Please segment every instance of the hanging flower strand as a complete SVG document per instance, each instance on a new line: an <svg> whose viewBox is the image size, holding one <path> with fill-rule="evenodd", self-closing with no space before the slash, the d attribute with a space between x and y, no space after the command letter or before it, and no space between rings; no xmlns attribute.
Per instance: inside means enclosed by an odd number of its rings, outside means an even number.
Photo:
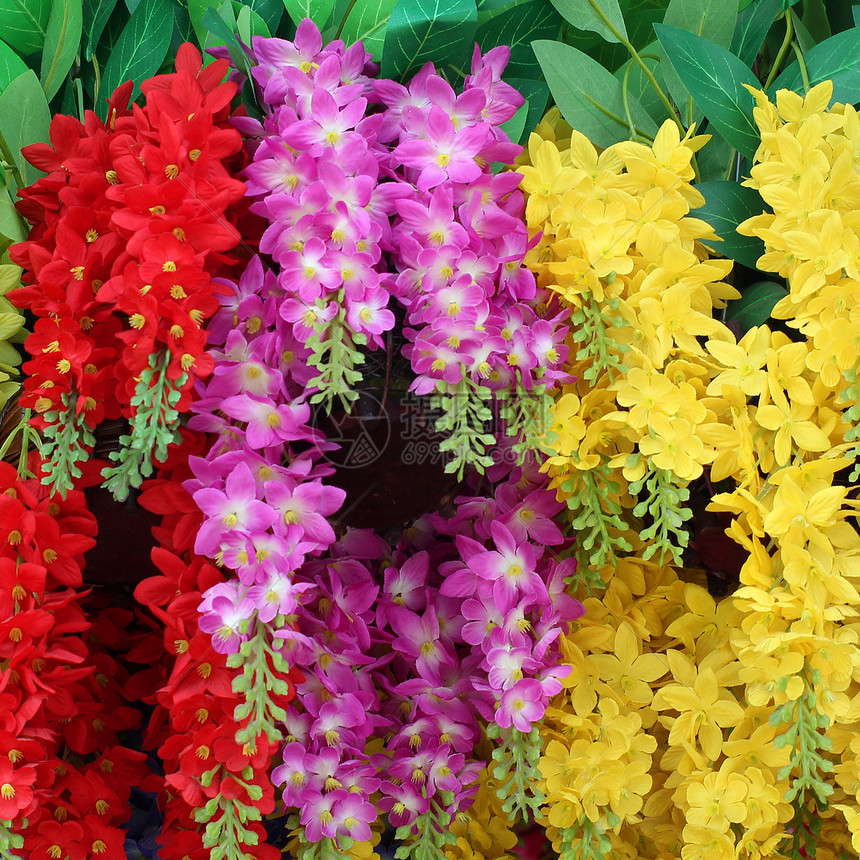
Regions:
<svg viewBox="0 0 860 860"><path fill-rule="evenodd" d="M199 51L186 43L177 54L176 72L141 83L147 104L131 113L125 107L131 84L114 94L107 125L88 112L84 125L66 116L53 119L52 147L35 143L24 152L35 165L51 172L22 193L22 212L35 223L30 238L12 251L35 285L12 292L12 300L36 313L37 323L26 348L32 356L24 405L35 410L34 422L45 438L44 453L50 464L46 481L65 493L93 446L93 431L102 419L124 416L132 425L104 475L107 487L121 500L152 471L152 462L165 459L168 445L175 439L181 413L187 410L194 380L212 371L206 355L204 321L217 309L215 275L230 259L224 255L238 244L235 204L242 199L244 187L225 166L242 148L239 133L225 123L236 84L222 81L228 67L224 60L203 68Z"/></svg>

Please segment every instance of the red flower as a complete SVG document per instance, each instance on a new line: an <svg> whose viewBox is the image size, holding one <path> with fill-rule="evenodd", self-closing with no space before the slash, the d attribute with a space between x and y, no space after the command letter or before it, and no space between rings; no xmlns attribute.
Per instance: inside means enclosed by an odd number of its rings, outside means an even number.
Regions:
<svg viewBox="0 0 860 860"><path fill-rule="evenodd" d="M21 812L26 815L28 808L33 803L34 795L32 788L37 773L34 768L26 766L15 768L7 758L0 758L0 819L12 820Z"/></svg>
<svg viewBox="0 0 860 860"><path fill-rule="evenodd" d="M108 824L96 816L86 815L82 822L84 829L83 843L88 844L89 856L90 860L115 860L125 855L125 832L119 827Z"/></svg>
<svg viewBox="0 0 860 860"><path fill-rule="evenodd" d="M25 836L25 848L31 849L30 860L86 860L89 846L83 844L84 835L82 826L78 822L70 820L62 822L48 820L42 822L33 838L29 839L29 831Z"/></svg>

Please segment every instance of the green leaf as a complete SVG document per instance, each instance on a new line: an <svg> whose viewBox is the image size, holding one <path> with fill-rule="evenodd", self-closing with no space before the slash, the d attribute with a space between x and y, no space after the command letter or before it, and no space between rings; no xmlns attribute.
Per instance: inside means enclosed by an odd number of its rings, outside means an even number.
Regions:
<svg viewBox="0 0 860 860"><path fill-rule="evenodd" d="M805 54L814 47L818 41L811 34L798 15L795 10L791 10L792 21L793 25L795 38L802 54Z"/></svg>
<svg viewBox="0 0 860 860"><path fill-rule="evenodd" d="M853 5L852 8L852 13L853 19L855 26L860 26L860 5Z"/></svg>
<svg viewBox="0 0 860 860"><path fill-rule="evenodd" d="M9 46L0 41L0 93L13 80L28 70L27 66L23 61Z"/></svg>
<svg viewBox="0 0 860 860"><path fill-rule="evenodd" d="M788 295L788 291L782 286L772 281L760 281L745 287L740 298L727 302L726 319L738 321L746 332L753 327L762 325L770 318L773 307L783 298Z"/></svg>
<svg viewBox="0 0 860 860"><path fill-rule="evenodd" d="M621 41L618 34L625 40L629 40L624 18L618 0L552 0L553 4L561 15L578 30L584 30L596 32L607 41L617 43Z"/></svg>
<svg viewBox="0 0 860 860"><path fill-rule="evenodd" d="M540 69L531 46L532 41L540 39L554 39L558 37L563 20L548 0L530 0L530 2L502 12L483 25L478 27L476 39L483 52L500 45L509 45L512 51L505 76L535 78L540 75Z"/></svg>
<svg viewBox="0 0 860 860"><path fill-rule="evenodd" d="M280 0L243 0L244 5L250 7L265 23L270 33L275 32L283 16L285 9L284 3Z"/></svg>
<svg viewBox="0 0 860 860"><path fill-rule="evenodd" d="M20 54L26 56L42 48L52 4L52 0L0 0L0 38Z"/></svg>
<svg viewBox="0 0 860 860"><path fill-rule="evenodd" d="M714 134L707 144L697 155L697 159L700 182L722 180L726 177L730 161L733 167L737 165L738 157L733 147L718 134Z"/></svg>
<svg viewBox="0 0 860 860"><path fill-rule="evenodd" d="M759 1L749 6L738 15L730 47L731 52L737 56L744 63L751 66L763 44L767 34L780 12L780 0L757 0Z"/></svg>
<svg viewBox="0 0 860 860"><path fill-rule="evenodd" d="M596 145L604 148L618 141L628 139L629 133L622 97L622 85L612 74L583 52L559 42L535 41L533 47L553 97L565 120L575 129L583 133ZM656 134L657 126L639 102L630 96L628 102L632 118L637 129L649 135Z"/></svg>
<svg viewBox="0 0 860 860"><path fill-rule="evenodd" d="M261 36L267 38L271 38L271 33L264 19L255 11L250 6L244 5L240 8L237 18L237 29L240 40L246 45L250 47L252 43L252 36Z"/></svg>
<svg viewBox="0 0 860 860"><path fill-rule="evenodd" d="M24 240L27 235L27 231L21 218L14 206L8 191L4 189L0 194L0 236L13 242L19 242ZM5 245L5 240L0 244Z"/></svg>
<svg viewBox="0 0 860 860"><path fill-rule="evenodd" d="M804 55L811 87L827 79L833 79L833 101L852 104L857 101L860 90L860 26L837 34L815 46ZM789 89L801 93L803 85L799 64L795 62L781 73L771 87L769 93L774 94L780 89Z"/></svg>
<svg viewBox="0 0 860 860"><path fill-rule="evenodd" d="M668 6L663 20L663 24L700 36L721 47L729 48L737 16L737 0L671 0ZM673 45L660 50L662 71L666 85L687 126L699 119L693 115L689 101L690 93L677 72L668 61L666 54L673 51Z"/></svg>
<svg viewBox="0 0 860 860"><path fill-rule="evenodd" d="M233 7L230 0L225 0L218 9L210 8L203 15L202 23L209 33L207 45L225 45L229 51L231 60L236 67L245 74L249 74L249 67L248 58L237 38L238 23L233 12Z"/></svg>
<svg viewBox="0 0 860 860"><path fill-rule="evenodd" d="M29 144L48 141L51 116L49 107L43 90L33 70L28 70L8 84L0 96L0 131L15 160L22 177L26 185L32 184L43 174L24 159L20 149Z"/></svg>
<svg viewBox="0 0 860 860"><path fill-rule="evenodd" d="M802 22L816 42L821 42L828 38L832 35L827 15L827 10L823 0L804 0L802 18Z"/></svg>
<svg viewBox="0 0 860 860"><path fill-rule="evenodd" d="M84 20L89 23L85 30L87 35L85 53L85 60L90 60L103 31L116 5L117 0L86 0L84 7Z"/></svg>
<svg viewBox="0 0 860 860"><path fill-rule="evenodd" d="M759 82L749 68L727 50L700 36L663 24L656 24L654 28L671 64L698 106L718 133L745 156L752 158L759 144L759 133L752 117L754 99L742 84L760 87Z"/></svg>
<svg viewBox="0 0 860 860"><path fill-rule="evenodd" d="M382 56L386 30L391 14L398 0L359 0L352 8L346 18L341 35L347 46L360 40L364 45L365 49L373 55L374 61L379 62Z"/></svg>
<svg viewBox="0 0 860 860"><path fill-rule="evenodd" d="M297 25L305 18L310 18L321 29L325 26L335 5L335 0L282 0L287 12L293 23Z"/></svg>
<svg viewBox="0 0 860 860"><path fill-rule="evenodd" d="M524 128L519 139L511 138L515 142L522 143L527 139L529 134L539 123L545 112L550 93L547 84L542 81L514 78L506 78L507 83L516 88L524 97L528 106L528 113Z"/></svg>
<svg viewBox="0 0 860 860"><path fill-rule="evenodd" d="M49 101L59 90L77 55L81 39L83 19L82 0L54 0L47 26L42 58L40 79L44 90Z"/></svg>
<svg viewBox="0 0 860 860"><path fill-rule="evenodd" d="M471 55L477 27L477 12L475 0L398 0L391 14L385 37L382 59L381 76L407 80L428 61L434 62L438 71L447 66L458 70L465 65Z"/></svg>
<svg viewBox="0 0 860 860"><path fill-rule="evenodd" d="M164 22L174 20L171 0L142 0L127 24L113 48L103 74L100 91L108 97L117 86L128 80L135 81L132 102L140 94L140 83L156 73L165 57L171 39L172 27L165 27ZM102 117L106 116L107 106L103 104L96 107Z"/></svg>
<svg viewBox="0 0 860 860"><path fill-rule="evenodd" d="M712 250L751 268L755 268L758 258L764 254L764 244L759 238L743 236L737 233L736 227L748 218L762 214L766 209L765 204L756 190L732 181L720 180L700 183L696 186L705 198L705 205L691 213L710 224L723 242L703 242Z"/></svg>

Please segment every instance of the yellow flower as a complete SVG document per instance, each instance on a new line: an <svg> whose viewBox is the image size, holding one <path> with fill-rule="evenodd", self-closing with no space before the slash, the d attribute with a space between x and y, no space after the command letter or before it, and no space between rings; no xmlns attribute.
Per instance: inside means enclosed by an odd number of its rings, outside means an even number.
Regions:
<svg viewBox="0 0 860 860"><path fill-rule="evenodd" d="M550 429L552 433L556 434L556 438L551 444L551 450L563 457L568 457L577 450L586 430L585 424L579 414L580 406L580 398L575 394L569 391L556 401L552 409L553 423Z"/></svg>
<svg viewBox="0 0 860 860"><path fill-rule="evenodd" d="M615 383L616 399L619 404L630 408L625 420L634 428L641 430L650 425L654 414L661 414L665 417L672 415L680 405L678 390L664 375L653 370L634 367L630 370Z"/></svg>
<svg viewBox="0 0 860 860"><path fill-rule="evenodd" d="M749 781L742 775L728 771L724 765L719 771L700 774L701 780L691 781L687 787L686 798L689 808L687 812L687 820L689 824L722 832L727 831L731 823L738 824L744 821L748 814L746 801L750 786Z"/></svg>
<svg viewBox="0 0 860 860"><path fill-rule="evenodd" d="M793 403L811 406L815 403L809 383L802 377L806 367L806 362L809 351L809 344L804 342L798 343L789 342L775 349L767 350L767 382L770 395L774 400L785 392Z"/></svg>
<svg viewBox="0 0 860 860"><path fill-rule="evenodd" d="M809 452L822 452L830 449L830 439L809 419L815 410L813 406L788 401L781 393L775 392L774 403L759 407L755 414L755 420L763 428L775 431L774 454L777 465L784 466L790 461L793 442L799 450Z"/></svg>
<svg viewBox="0 0 860 860"><path fill-rule="evenodd" d="M639 444L639 448L642 454L650 458L652 463L658 468L670 471L684 481L691 481L701 476L703 471L703 465L713 460L713 455L706 450L701 438L694 435L692 426L686 421L678 419L669 419L655 414L650 436L643 437Z"/></svg>
<svg viewBox="0 0 860 860"><path fill-rule="evenodd" d="M719 373L707 388L708 395L719 395L724 385L738 386L747 396L757 396L766 384L766 373L762 368L766 362L767 352L771 339L770 330L765 326L751 328L736 345L712 339L706 343L707 350L726 368Z"/></svg>
<svg viewBox="0 0 860 860"><path fill-rule="evenodd" d="M629 624L623 621L618 627L615 636L613 654L592 655L589 660L596 666L600 676L625 701L640 705L650 704L653 694L649 684L667 673L668 667L664 657L656 654L641 654L640 641Z"/></svg>
<svg viewBox="0 0 860 860"><path fill-rule="evenodd" d="M572 187L576 180L576 176L572 169L563 167L558 149L552 141L541 139L539 135L531 133L528 144L531 166L520 167L519 171L523 177L521 188L527 194L526 211L528 226L532 229L538 229L541 222L548 220L551 210L560 204L563 194Z"/></svg>
<svg viewBox="0 0 860 860"><path fill-rule="evenodd" d="M664 356L668 357L674 348L690 355L705 355L696 338L702 336L710 336L721 328L721 324L708 315L692 309L689 287L685 284L674 284L658 298L644 298L640 305L642 319L653 326Z"/></svg>
<svg viewBox="0 0 860 860"><path fill-rule="evenodd" d="M784 542L792 542L801 543L818 538L821 529L831 526L844 517L845 513L840 509L847 494L847 487L828 487L815 491L805 491L790 477L785 477L778 487L772 509L764 519L764 527L767 533L782 538Z"/></svg>
<svg viewBox="0 0 860 860"><path fill-rule="evenodd" d="M672 723L669 738L670 744L679 745L686 741L692 746L698 741L705 755L712 761L718 758L723 742L722 728L733 726L743 719L744 712L736 700L718 686L713 669L703 669L697 675L693 686L670 684L657 691L654 696L653 707L658 710L674 709L680 714Z"/></svg>

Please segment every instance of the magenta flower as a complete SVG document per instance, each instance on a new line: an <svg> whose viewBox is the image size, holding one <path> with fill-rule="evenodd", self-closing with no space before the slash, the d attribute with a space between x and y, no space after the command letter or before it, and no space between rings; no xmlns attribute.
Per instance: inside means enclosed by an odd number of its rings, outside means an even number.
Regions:
<svg viewBox="0 0 860 860"><path fill-rule="evenodd" d="M311 102L311 118L301 120L293 124L281 133L286 144L297 150L306 150L312 157L318 157L330 150L338 150L351 144L351 132L365 115L367 104L365 98L356 98L340 111L333 95L319 87L315 87Z"/></svg>
<svg viewBox="0 0 860 860"><path fill-rule="evenodd" d="M377 811L374 805L369 802L361 794L349 792L345 790L339 790L333 793L339 795L337 802L333 810L337 824L337 833L359 842L369 841L372 833L370 825L377 820Z"/></svg>
<svg viewBox="0 0 860 860"><path fill-rule="evenodd" d="M253 603L257 611L258 618L265 623L271 622L277 615L290 616L297 610L299 595L313 587L308 583L296 583L288 577L275 572L265 584L249 587L246 598Z"/></svg>
<svg viewBox="0 0 860 860"><path fill-rule="evenodd" d="M238 652L241 642L247 638L248 623L255 613L255 607L253 602L240 594L240 589L237 582L223 582L210 587L204 594L199 609L201 614L198 623L200 629L204 632L212 635L212 647L220 653L230 654Z"/></svg>
<svg viewBox="0 0 860 860"><path fill-rule="evenodd" d="M295 526L302 531L304 539L314 544L316 548L324 549L335 540L334 532L326 518L338 510L346 495L344 490L326 485L317 480L301 484L288 480L266 482L265 493L267 501L278 517L276 531L289 537L291 527L295 532Z"/></svg>
<svg viewBox="0 0 860 860"><path fill-rule="evenodd" d="M327 794L306 791L302 793L301 804L301 824L305 826L304 835L309 842L318 842L325 837L332 838L336 837L339 822L335 818L333 811L335 805L346 792L333 791Z"/></svg>
<svg viewBox="0 0 860 860"><path fill-rule="evenodd" d="M365 711L360 701L353 693L348 693L335 700L323 703L311 728L311 738L320 743L333 747L347 746L352 747L356 746L357 736L353 729L365 722Z"/></svg>
<svg viewBox="0 0 860 860"><path fill-rule="evenodd" d="M397 199L395 203L397 212L402 220L402 232L415 237L420 243L419 247L450 245L460 248L467 247L469 240L466 230L456 221L454 214L452 190L446 186L439 186L430 196L429 207L412 199Z"/></svg>
<svg viewBox="0 0 860 860"><path fill-rule="evenodd" d="M461 183L468 183L478 178L483 172L476 159L486 143L489 132L488 126L482 123L470 126L458 131L450 117L441 108L431 107L426 115L426 139L415 138L401 143L394 151L394 156L403 164L421 171L415 184L419 191L424 192L436 187L446 180ZM404 110L404 124L411 118L413 125L424 122L425 114L421 109L406 106Z"/></svg>
<svg viewBox="0 0 860 860"><path fill-rule="evenodd" d="M275 521L277 514L270 506L256 498L256 485L249 466L242 461L233 469L227 479L224 491L211 487L200 489L193 496L196 504L207 517L199 529L195 544L195 552L200 555L214 556L220 549L223 543L239 540L254 532L266 531Z"/></svg>
<svg viewBox="0 0 860 860"><path fill-rule="evenodd" d="M410 824L419 816L427 812L429 808L429 799L423 796L415 786L408 780L399 785L386 780L382 782L381 787L384 795L378 804L380 811L388 812L388 820L392 826L399 827Z"/></svg>
<svg viewBox="0 0 860 860"><path fill-rule="evenodd" d="M510 484L502 484L496 494L502 514L500 520L518 541L532 540L539 545L548 546L555 546L563 542L563 534L553 519L564 507L564 502L557 500L555 493L542 488L533 491L521 501L517 489Z"/></svg>
<svg viewBox="0 0 860 860"><path fill-rule="evenodd" d="M257 65L254 66L252 72L255 78L264 87L271 76L285 66L296 67L306 73L310 71L322 47L322 39L319 29L310 19L306 18L298 26L294 41L289 41L273 38L264 38L256 36L252 38L252 45Z"/></svg>
<svg viewBox="0 0 860 860"><path fill-rule="evenodd" d="M325 243L317 237L311 237L304 245L300 251L288 251L280 261L282 266L278 281L282 288L297 295L304 302L312 302L338 287L342 283L339 270L331 266L330 261L326 258L330 256Z"/></svg>
<svg viewBox="0 0 860 860"><path fill-rule="evenodd" d="M531 649L525 646L513 647L492 647L487 654L485 661L489 668L488 677L491 686L497 690L507 690L523 679L526 673L533 673L541 664L532 657Z"/></svg>
<svg viewBox="0 0 860 860"><path fill-rule="evenodd" d="M272 770L272 782L276 785L282 785L284 789L283 795L285 806L299 806L300 796L310 778L310 765L313 761L313 757L307 753L303 744L299 742L290 742L283 748L283 763Z"/></svg>
<svg viewBox="0 0 860 860"><path fill-rule="evenodd" d="M520 594L535 603L548 603L548 596L545 584L536 570L537 554L533 546L526 542L519 544L509 530L499 522L494 522L491 526L491 533L497 549L478 554L469 560L468 564L478 577L493 583L493 593L504 596Z"/></svg>
<svg viewBox="0 0 860 860"><path fill-rule="evenodd" d="M354 300L347 296L346 301L347 312L346 317L347 324L354 332L369 334L381 349L383 341L377 336L393 328L395 323L394 314L387 307L389 296L388 291L380 287L368 289L363 298Z"/></svg>
<svg viewBox="0 0 860 860"><path fill-rule="evenodd" d="M417 672L424 677L429 677L443 665L454 660L453 654L441 639L439 621L434 607L429 606L421 617L402 607L396 607L389 610L388 617L391 626L397 636L391 646L394 651L415 660Z"/></svg>
<svg viewBox="0 0 860 860"><path fill-rule="evenodd" d="M524 679L519 681L512 687L503 692L497 709L495 713L495 721L500 727L505 728L512 726L520 732L527 733L531 730L532 724L542 718L546 707L544 699L544 692L540 681L533 679Z"/></svg>
<svg viewBox="0 0 860 860"><path fill-rule="evenodd" d="M310 417L310 406L302 401L279 405L272 400L259 398L246 394L225 398L220 405L221 410L230 417L246 423L245 434L248 445L258 450L285 442L308 438L307 423Z"/></svg>

